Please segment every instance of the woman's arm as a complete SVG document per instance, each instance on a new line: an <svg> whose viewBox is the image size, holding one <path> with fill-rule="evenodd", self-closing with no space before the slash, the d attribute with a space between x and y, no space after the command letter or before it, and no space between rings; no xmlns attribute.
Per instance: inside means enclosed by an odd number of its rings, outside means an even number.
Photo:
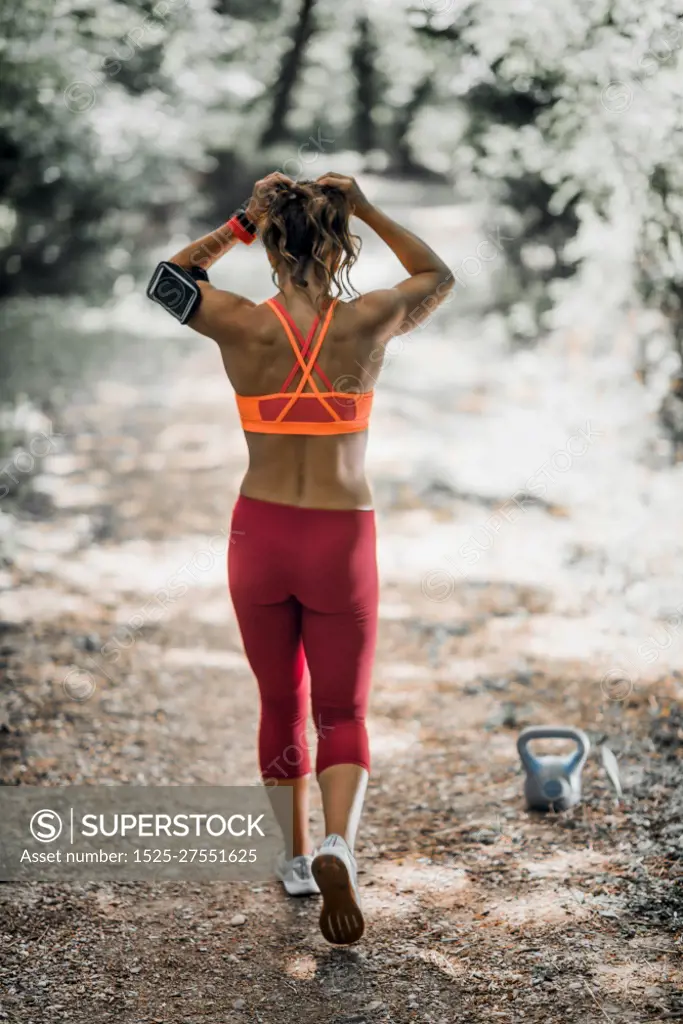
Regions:
<svg viewBox="0 0 683 1024"><path fill-rule="evenodd" d="M245 297L232 292L214 287L209 281L197 280L197 285L201 292L201 301L195 312L187 322L188 326L202 335L210 337L218 343L230 340L231 335L242 330L241 315L256 304ZM236 245L239 240L226 225L192 242L178 253L171 257L169 261L189 271L194 267L200 267L207 271L217 260Z"/></svg>
<svg viewBox="0 0 683 1024"><path fill-rule="evenodd" d="M335 185L348 193L356 216L374 230L393 252L410 276L391 289L380 289L368 293L360 300L377 314L380 320L389 319L388 337L409 332L428 319L431 314L447 297L454 285L454 276L447 264L422 240L371 204L363 194L354 179L329 173L318 181L322 184Z"/></svg>
<svg viewBox="0 0 683 1024"><path fill-rule="evenodd" d="M202 294L202 300L197 310L188 322L189 326L203 335L211 337L219 343L242 329L240 315L245 311L254 307L255 303L244 297L226 290L216 288L208 282L201 280L197 282ZM189 272L194 266L208 271L220 258L236 246L240 240L227 222L214 231L191 242L168 260ZM245 210L247 217L257 226L263 214L264 205L261 198L276 181L291 182L286 176L276 172L257 182Z"/></svg>
<svg viewBox="0 0 683 1024"><path fill-rule="evenodd" d="M391 249L410 276L408 280L396 286L400 290L410 283L414 294L422 293L431 294L441 285L450 284L451 288L454 281L452 272L446 263L434 252L429 245L409 230L399 224L372 204L367 205L355 210L355 215L375 231L378 235Z"/></svg>
<svg viewBox="0 0 683 1024"><path fill-rule="evenodd" d="M196 311L188 321L188 326L202 335L210 337L219 344L231 334L231 327L237 330L241 329L240 315L247 309L255 305L252 301L238 294L214 287L209 281L198 280L197 285L201 292L201 301ZM195 240L171 257L169 261L188 271L196 266L206 271L219 259L238 244L239 240L227 223L214 231Z"/></svg>
<svg viewBox="0 0 683 1024"><path fill-rule="evenodd" d="M169 259L169 261L189 271L194 267L199 267L206 271L222 256L235 246L239 241L227 223L212 232L192 242Z"/></svg>

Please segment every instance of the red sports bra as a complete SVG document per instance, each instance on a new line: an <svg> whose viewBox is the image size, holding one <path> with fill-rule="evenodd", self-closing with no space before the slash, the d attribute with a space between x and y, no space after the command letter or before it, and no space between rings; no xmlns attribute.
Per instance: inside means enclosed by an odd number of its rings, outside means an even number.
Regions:
<svg viewBox="0 0 683 1024"><path fill-rule="evenodd" d="M333 300L309 358L309 352L320 323L320 317L316 318L305 340L286 309L274 299L269 299L267 303L282 323L297 360L278 393L260 396L235 396L243 430L250 432L278 434L332 435L364 431L368 427L374 392L335 391L332 384L322 370L315 364L330 324L338 300ZM288 390L299 370L303 371L295 390ZM320 390L312 374L316 373L325 390Z"/></svg>

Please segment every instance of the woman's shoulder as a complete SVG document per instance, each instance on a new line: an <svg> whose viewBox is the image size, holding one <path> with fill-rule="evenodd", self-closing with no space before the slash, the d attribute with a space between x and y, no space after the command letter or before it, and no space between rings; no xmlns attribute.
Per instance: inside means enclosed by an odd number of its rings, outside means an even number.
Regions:
<svg viewBox="0 0 683 1024"><path fill-rule="evenodd" d="M349 315L356 318L370 329L381 329L386 323L394 318L401 307L401 298L394 288L373 289L344 303Z"/></svg>

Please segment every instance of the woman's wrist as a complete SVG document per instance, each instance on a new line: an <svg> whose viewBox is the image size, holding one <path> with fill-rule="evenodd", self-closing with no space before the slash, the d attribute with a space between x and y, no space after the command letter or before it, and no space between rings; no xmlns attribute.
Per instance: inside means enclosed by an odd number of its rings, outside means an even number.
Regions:
<svg viewBox="0 0 683 1024"><path fill-rule="evenodd" d="M359 219L366 223L368 223L380 212L377 207L373 205L370 201L364 198L361 204L355 205L354 206L353 214Z"/></svg>
<svg viewBox="0 0 683 1024"><path fill-rule="evenodd" d="M267 210L270 196L261 182L257 182L251 197L244 203L242 208L244 213L250 222L258 229L259 224Z"/></svg>
<svg viewBox="0 0 683 1024"><path fill-rule="evenodd" d="M247 203L243 206L244 213L250 222L256 226L257 226L259 220L263 213L263 209L257 200L252 196Z"/></svg>
<svg viewBox="0 0 683 1024"><path fill-rule="evenodd" d="M363 196L360 200L353 201L353 215L364 222L374 211L372 203Z"/></svg>

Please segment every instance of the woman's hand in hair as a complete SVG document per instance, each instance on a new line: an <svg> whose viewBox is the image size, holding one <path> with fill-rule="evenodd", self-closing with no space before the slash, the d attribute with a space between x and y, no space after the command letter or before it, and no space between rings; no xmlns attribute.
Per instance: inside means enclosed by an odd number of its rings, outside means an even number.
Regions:
<svg viewBox="0 0 683 1024"><path fill-rule="evenodd" d="M335 172L329 172L317 179L316 184L323 186L329 186L337 189L346 195L352 208L352 212L358 217L362 217L365 212L371 208L371 205L363 193L355 179L352 177L339 174Z"/></svg>
<svg viewBox="0 0 683 1024"><path fill-rule="evenodd" d="M252 194L245 211L248 218L258 227L259 223L267 209L277 185L293 185L292 179L280 172L276 171L266 176L255 183Z"/></svg>

